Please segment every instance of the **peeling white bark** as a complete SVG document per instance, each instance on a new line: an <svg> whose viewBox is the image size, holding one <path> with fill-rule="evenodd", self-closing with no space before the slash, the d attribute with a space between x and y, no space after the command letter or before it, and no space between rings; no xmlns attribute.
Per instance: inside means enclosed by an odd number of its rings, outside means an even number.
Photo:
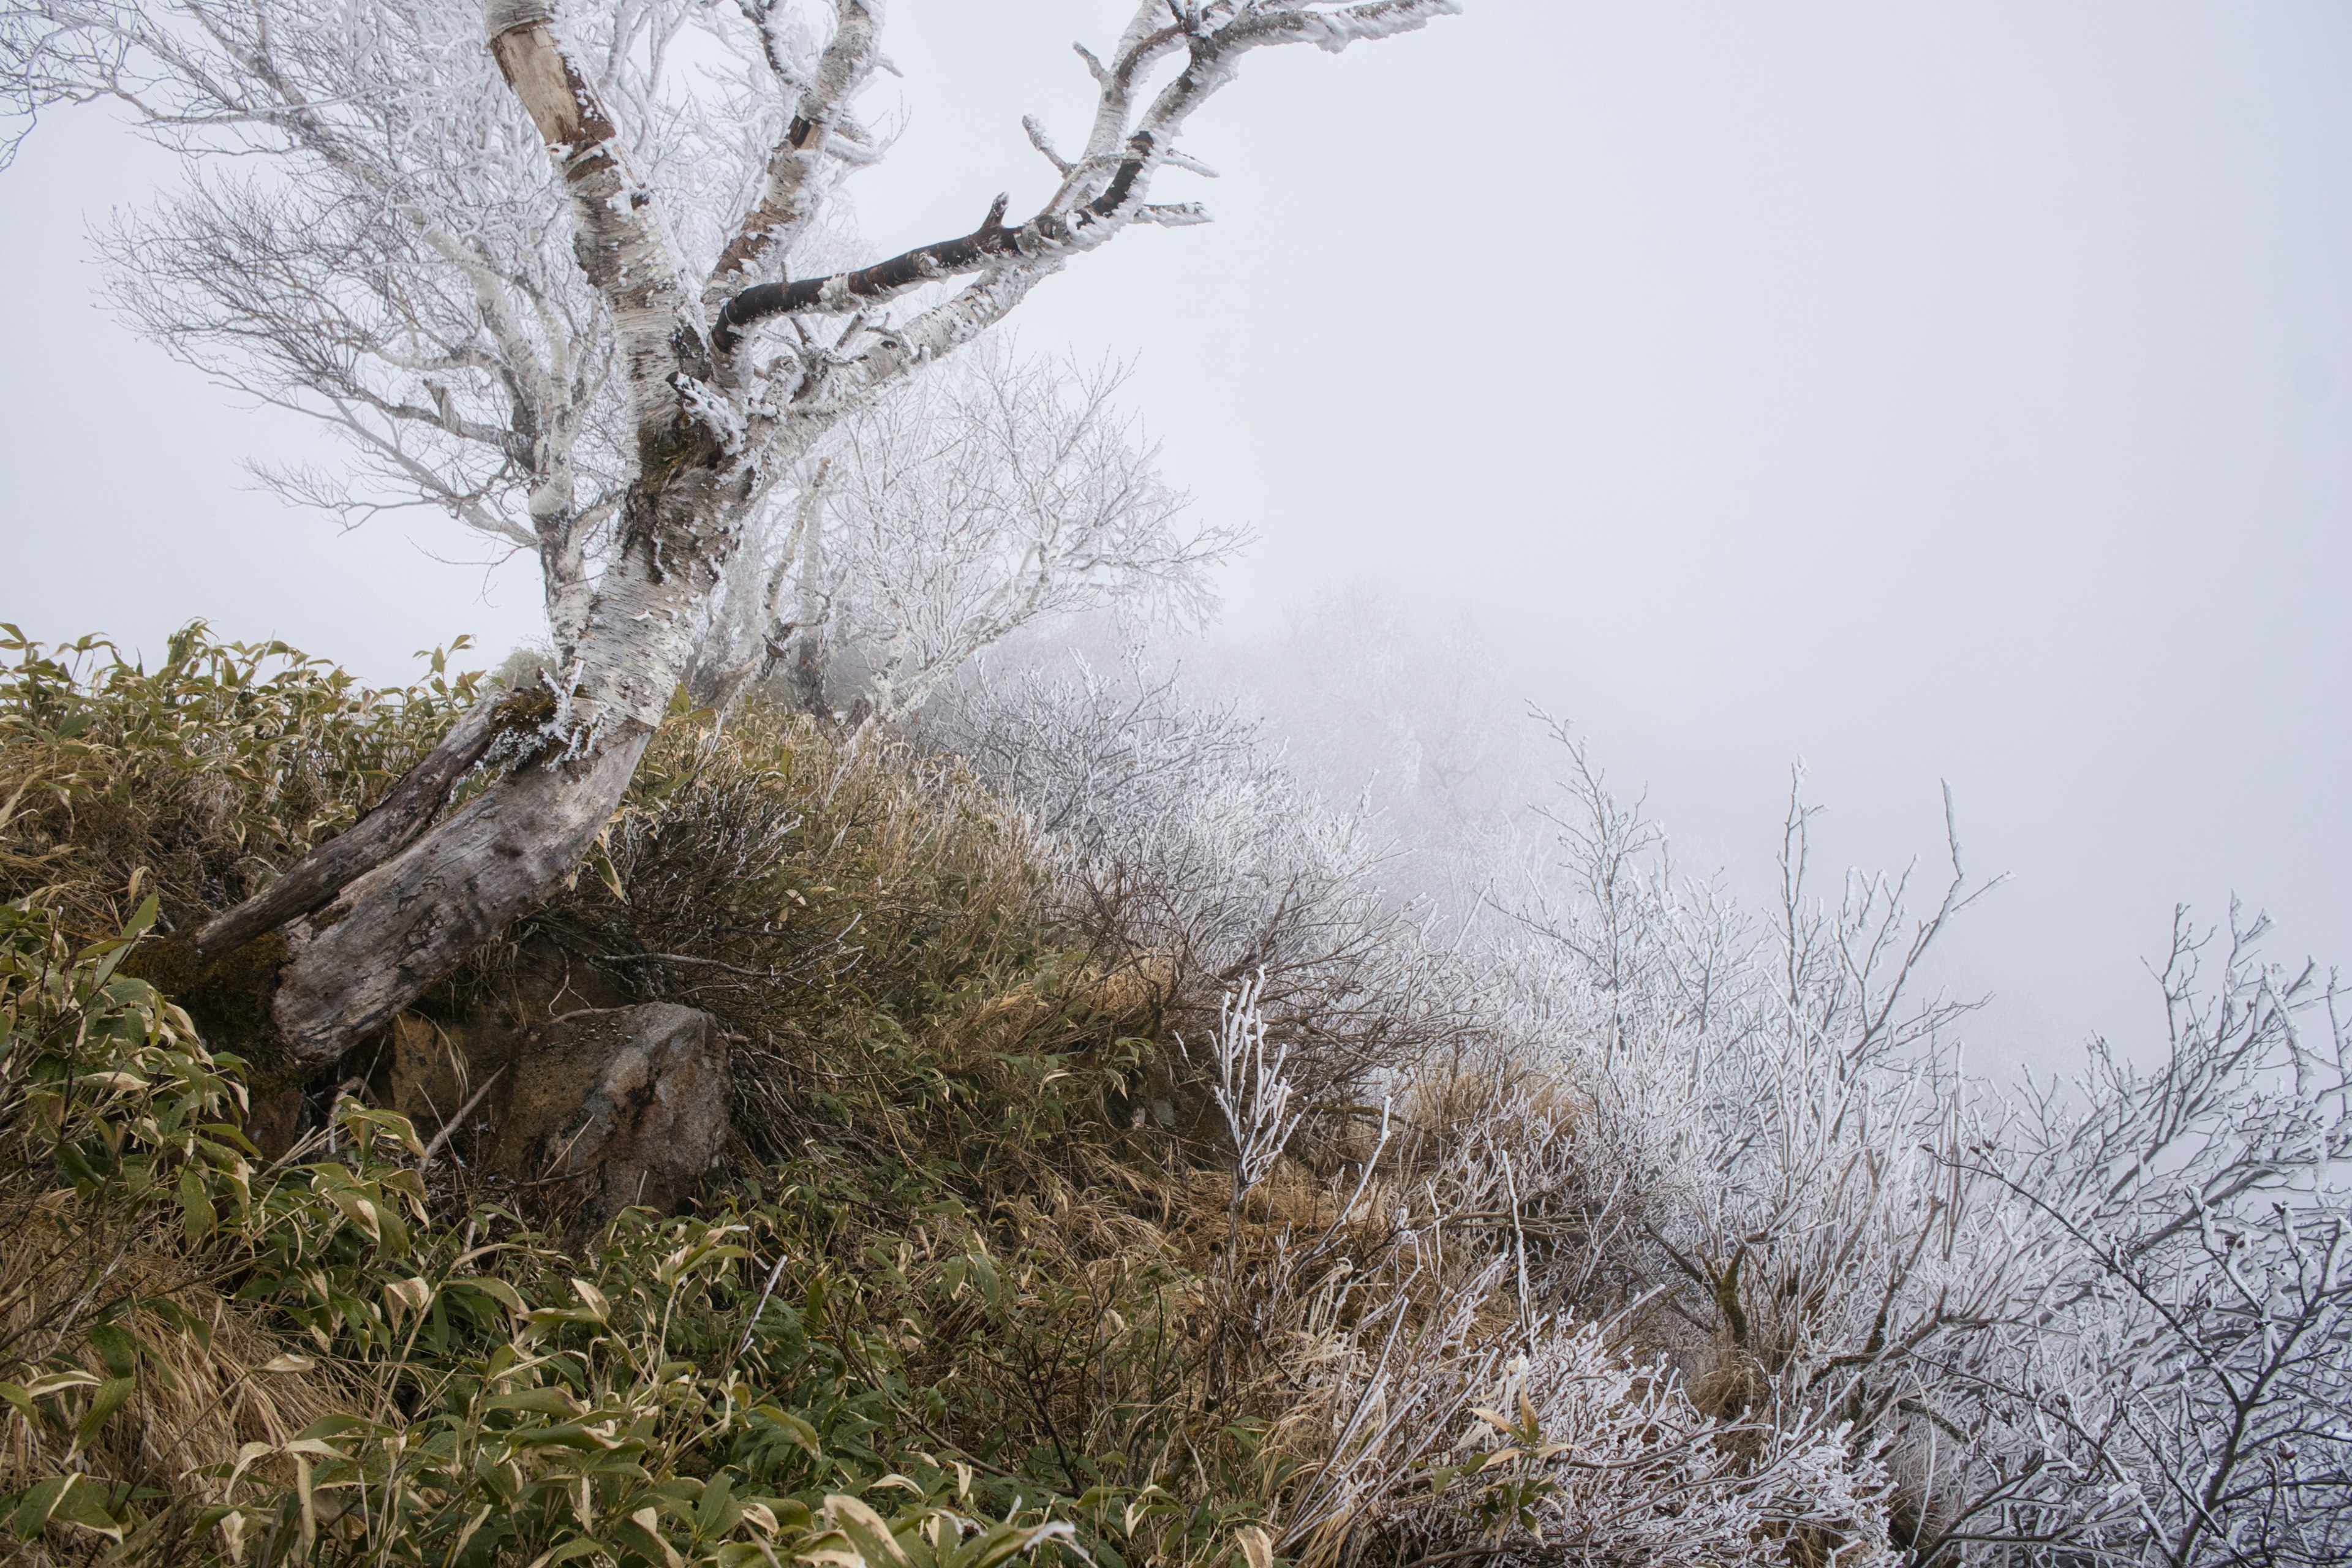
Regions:
<svg viewBox="0 0 2352 1568"><path fill-rule="evenodd" d="M705 311L713 314L731 297L790 255L814 216L821 196L826 158L853 163L865 161L836 137L849 106L877 64L881 0L835 0L839 20L784 135L770 156L762 195L745 216L714 268L701 296Z"/></svg>

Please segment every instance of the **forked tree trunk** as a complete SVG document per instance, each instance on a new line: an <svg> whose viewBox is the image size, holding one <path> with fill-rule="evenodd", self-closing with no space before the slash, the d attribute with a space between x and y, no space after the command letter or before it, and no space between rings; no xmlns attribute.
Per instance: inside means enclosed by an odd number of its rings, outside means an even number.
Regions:
<svg viewBox="0 0 2352 1568"><path fill-rule="evenodd" d="M278 1042L299 1066L323 1066L394 1016L516 918L530 910L572 870L618 808L638 762L667 709L739 532L749 479L720 469L717 452L685 428L681 451L646 466L661 479L639 481L625 510L629 545L601 583L573 667L563 672L553 712L519 737L542 753L496 777L480 795L436 826L413 810L381 829L371 826L413 795L438 806L499 726L471 715L347 837L362 839L359 853L337 860L334 839L278 883L300 888L299 909L277 905L287 948L268 1008ZM199 954L228 946L276 888L198 933Z"/></svg>

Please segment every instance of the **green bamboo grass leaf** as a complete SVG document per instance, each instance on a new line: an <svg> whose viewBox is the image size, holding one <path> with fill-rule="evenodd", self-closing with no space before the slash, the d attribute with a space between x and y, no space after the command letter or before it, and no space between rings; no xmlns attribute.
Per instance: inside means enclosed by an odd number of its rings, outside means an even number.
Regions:
<svg viewBox="0 0 2352 1568"><path fill-rule="evenodd" d="M179 1201L183 1215L183 1231L186 1241L193 1245L201 1241L217 1227L218 1216L203 1173L196 1165L184 1166L177 1186Z"/></svg>
<svg viewBox="0 0 2352 1568"><path fill-rule="evenodd" d="M528 1568L560 1568L561 1564L590 1556L598 1556L615 1563L622 1558L618 1548L594 1537L583 1535L574 1538L551 1549L531 1562Z"/></svg>
<svg viewBox="0 0 2352 1568"><path fill-rule="evenodd" d="M37 1484L26 1491L8 1521L9 1531L19 1539L29 1539L37 1533L54 1515L65 1494L83 1479L71 1473L53 1477Z"/></svg>
<svg viewBox="0 0 2352 1568"><path fill-rule="evenodd" d="M698 1538L717 1538L730 1533L742 1516L742 1508L734 1501L732 1495L732 1479L723 1473L707 1484L695 1517L695 1528Z"/></svg>
<svg viewBox="0 0 2352 1568"><path fill-rule="evenodd" d="M22 1540L31 1540L51 1522L68 1523L85 1529L121 1543L125 1532L124 1523L109 1506L103 1484L82 1473L73 1472L47 1479L28 1489L7 1522L10 1531Z"/></svg>
<svg viewBox="0 0 2352 1568"><path fill-rule="evenodd" d="M489 1396L481 1402L482 1408L488 1410L527 1412L572 1417L583 1414L586 1408L567 1391L558 1386L544 1386L513 1393Z"/></svg>

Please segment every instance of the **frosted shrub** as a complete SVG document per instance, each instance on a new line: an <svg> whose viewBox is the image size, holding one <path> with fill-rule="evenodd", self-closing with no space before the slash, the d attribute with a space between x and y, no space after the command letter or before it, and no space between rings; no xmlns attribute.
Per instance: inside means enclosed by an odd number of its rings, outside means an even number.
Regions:
<svg viewBox="0 0 2352 1568"><path fill-rule="evenodd" d="M1878 1468L1850 1454L1845 1429L1800 1422L1792 1431L1762 1423L1726 1424L1702 1415L1663 1363L1636 1365L1612 1352L1597 1325L1559 1327L1541 1335L1475 1415L1480 1428L1465 1435L1486 1462L1472 1479L1496 1489L1505 1474L1540 1481L1516 1516L1494 1521L1523 1555L1549 1562L1639 1564L1682 1562L1759 1565L1785 1563L1797 1554L1796 1537L1811 1536L1809 1557L1853 1568L1873 1568L1896 1561L1885 1540L1885 1483Z"/></svg>
<svg viewBox="0 0 2352 1568"><path fill-rule="evenodd" d="M2168 1028L2158 1064L2136 1069L2098 1042L2077 1080L2000 1092L1963 1072L1955 1032L1967 1005L1921 989L1917 967L1938 933L1977 897L1958 863L1924 916L1908 913L1909 878L1849 876L1831 900L1815 895L1804 806L1790 805L1776 907L1757 921L1707 887L1675 880L1660 836L1573 751L1569 808L1559 815L1565 873L1521 919L1532 938L1499 958L1522 1061L1549 1063L1575 1112L1558 1121L1573 1229L1604 1255L1588 1271L1536 1275L1537 1300L1583 1300L1596 1283L1642 1305L1641 1331L1690 1373L1698 1407L1801 1444L1840 1427L1898 1482L1894 1537L1922 1562L2291 1563L2341 1561L2352 1536L2352 1435L2342 1423L2352 1351L2347 1029L2336 994L2316 973L2268 967L2255 952L2262 922L2234 926L2218 975L2200 972L2209 943L2183 924L2161 978Z"/></svg>
<svg viewBox="0 0 2352 1568"><path fill-rule="evenodd" d="M1217 1075L1210 1091L1224 1120L1234 1154L1234 1211L1237 1215L1247 1192L1265 1180L1297 1126L1303 1112L1291 1109L1296 1089L1285 1073L1289 1047L1282 1046L1269 1061L1266 1026L1256 1003L1265 977L1261 971L1223 1000L1213 1052Z"/></svg>
<svg viewBox="0 0 2352 1568"><path fill-rule="evenodd" d="M1465 1034L1467 1009L1462 969L1429 926L1429 910L1389 900L1381 876L1387 852L1365 813L1336 808L1300 788L1256 723L1232 706L1198 705L1136 658L1113 674L1081 660L969 682L953 691L925 730L927 742L962 753L987 782L1022 807L1056 846L1073 914L1165 970L1181 995L1222 993L1245 974L1264 971L1254 997L1262 1016L1293 1044L1289 1072L1307 1100L1377 1071L1395 1070Z"/></svg>

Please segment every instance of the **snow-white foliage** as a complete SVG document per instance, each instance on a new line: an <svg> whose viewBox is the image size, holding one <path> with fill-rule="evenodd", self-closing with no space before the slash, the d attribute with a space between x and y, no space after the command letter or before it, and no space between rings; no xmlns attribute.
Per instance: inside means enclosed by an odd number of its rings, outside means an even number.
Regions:
<svg viewBox="0 0 2352 1568"><path fill-rule="evenodd" d="M965 755L986 780L1029 813L1061 853L1071 900L1081 916L1156 963L1223 988L1263 969L1257 1005L1292 1048L1292 1073L1310 1092L1402 1065L1460 1033L1464 994L1458 966L1421 908L1390 900L1382 884L1389 851L1360 808L1336 808L1300 787L1255 721L1232 705L1198 706L1137 658L1112 673L1077 658L1020 671L992 670L957 686L926 727L927 742Z"/></svg>
<svg viewBox="0 0 2352 1568"><path fill-rule="evenodd" d="M1560 891L1526 915L1536 939L1512 960L1518 1037L1572 1089L1562 1190L1579 1235L1613 1237L1604 1267L1576 1254L1538 1283L1538 1299L1571 1299L1604 1280L1615 1300L1650 1291L1652 1324L1698 1373L1708 1406L1790 1432L1834 1417L1904 1485L1911 1543L1923 1561L2193 1563L2340 1562L2352 1540L2352 1107L2346 1103L2352 1047L2333 991L2315 975L2267 969L2242 931L2210 983L2197 973L2201 945L2183 929L2163 978L2170 1030L2161 1065L2141 1071L2098 1046L2080 1080L2002 1096L1963 1074L1953 1031L1966 1009L1917 987L1927 944L1974 896L1958 868L1924 919L1906 916L1906 879L1850 877L1832 903L1812 892L1804 807L1790 807L1777 906L1758 923L1708 887L1675 883L1656 829L1612 796L1580 749L1570 751Z"/></svg>
<svg viewBox="0 0 2352 1568"><path fill-rule="evenodd" d="M1819 1560L1852 1568L1879 1568L1897 1561L1885 1538L1887 1488L1880 1468L1853 1455L1846 1430L1816 1423L1724 1422L1701 1414L1672 1371L1660 1363L1635 1363L1611 1351L1598 1325L1552 1327L1509 1366L1500 1384L1477 1411L1487 1465L1475 1478L1492 1487L1512 1471L1545 1482L1523 1528L1529 1553L1554 1562L1637 1564L1693 1562L1764 1567L1790 1563L1793 1538L1811 1531Z"/></svg>
<svg viewBox="0 0 2352 1568"><path fill-rule="evenodd" d="M818 452L800 508L771 518L770 536L740 554L715 634L705 645L705 700L789 663L814 688L794 698L878 723L903 722L976 654L1042 619L1113 608L1191 623L1214 608L1204 574L1240 542L1234 531L1183 523L1184 498L1160 477L1153 450L1114 401L1124 372L1027 358L985 345L852 417Z"/></svg>
<svg viewBox="0 0 2352 1568"><path fill-rule="evenodd" d="M1503 1359L1473 1349L1469 1290L1454 1313L1410 1340L1388 1337L1397 1314L1375 1310L1376 1335L1357 1335L1324 1393L1340 1427L1333 1462L1307 1489L1283 1541L1286 1549L1311 1547L1371 1522L1417 1541L1428 1554L1458 1552L1506 1560L1644 1568L1663 1562L1761 1568L1789 1563L1803 1547L1849 1568L1883 1568L1900 1560L1886 1540L1887 1482L1880 1468L1853 1453L1843 1430L1809 1424L1798 1430L1718 1420L1700 1411L1669 1367L1629 1361L1597 1324L1547 1325L1529 1348Z"/></svg>

